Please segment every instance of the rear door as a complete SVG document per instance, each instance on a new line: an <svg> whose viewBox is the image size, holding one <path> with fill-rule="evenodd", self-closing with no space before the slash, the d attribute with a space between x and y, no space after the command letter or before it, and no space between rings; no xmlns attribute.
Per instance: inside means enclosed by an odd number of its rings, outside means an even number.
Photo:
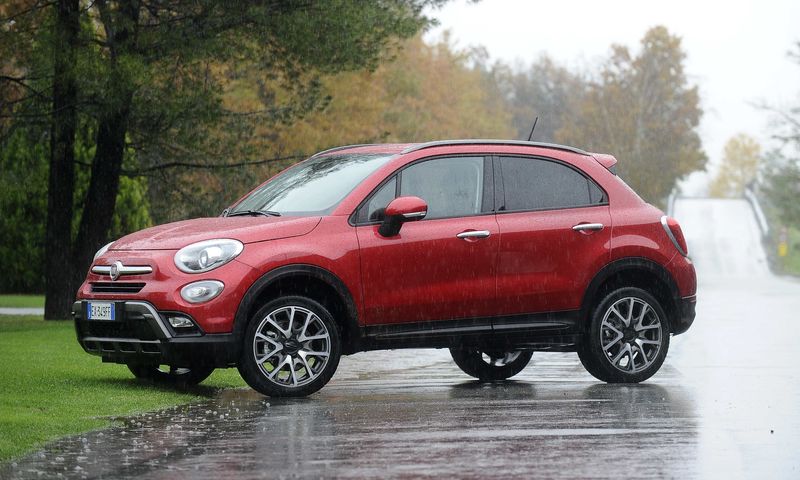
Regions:
<svg viewBox="0 0 800 480"><path fill-rule="evenodd" d="M493 172L490 159L480 156L451 157L419 161L406 167L378 188L357 213L357 233L361 255L362 280L366 322L369 325L423 322L463 318L488 317L494 311L496 261L499 233L493 212ZM427 202L429 210L425 219L404 224L398 236L382 237L378 232L382 209L396 196L419 196Z"/></svg>
<svg viewBox="0 0 800 480"><path fill-rule="evenodd" d="M611 219L606 194L585 174L569 164L546 158L517 156L497 156L495 175L497 179L497 219L500 230L498 266L498 314L506 315L569 311L578 309L587 286L594 274L608 261L610 253ZM514 328L513 323L498 321L495 327L498 331L504 328Z"/></svg>

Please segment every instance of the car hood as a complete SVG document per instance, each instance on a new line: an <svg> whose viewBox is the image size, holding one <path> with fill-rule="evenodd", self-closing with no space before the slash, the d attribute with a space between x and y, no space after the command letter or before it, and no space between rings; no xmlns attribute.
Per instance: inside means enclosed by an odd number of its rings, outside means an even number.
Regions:
<svg viewBox="0 0 800 480"><path fill-rule="evenodd" d="M245 244L263 241L300 236L309 233L319 224L321 217L262 217L238 216L236 217L222 217L202 218L176 222L145 229L123 237L113 243L110 250L158 250L179 249L193 243L205 240L225 238L236 239Z"/></svg>

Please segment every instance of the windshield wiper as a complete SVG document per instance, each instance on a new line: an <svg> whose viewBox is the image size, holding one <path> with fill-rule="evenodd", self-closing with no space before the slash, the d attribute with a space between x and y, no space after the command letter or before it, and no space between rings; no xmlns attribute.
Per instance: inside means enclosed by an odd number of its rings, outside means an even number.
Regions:
<svg viewBox="0 0 800 480"><path fill-rule="evenodd" d="M276 217L281 216L281 213L279 212L267 210L243 210L239 211L236 211L228 213L227 217L250 215L255 216L259 215L266 216L274 216Z"/></svg>

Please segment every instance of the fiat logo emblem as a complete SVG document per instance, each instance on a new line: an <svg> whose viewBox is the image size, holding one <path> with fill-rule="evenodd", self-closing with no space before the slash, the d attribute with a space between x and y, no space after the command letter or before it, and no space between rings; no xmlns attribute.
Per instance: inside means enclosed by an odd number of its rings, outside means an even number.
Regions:
<svg viewBox="0 0 800 480"><path fill-rule="evenodd" d="M121 273L123 266L122 262L118 261L117 261L112 265L111 265L109 273L112 281L114 281L118 279Z"/></svg>

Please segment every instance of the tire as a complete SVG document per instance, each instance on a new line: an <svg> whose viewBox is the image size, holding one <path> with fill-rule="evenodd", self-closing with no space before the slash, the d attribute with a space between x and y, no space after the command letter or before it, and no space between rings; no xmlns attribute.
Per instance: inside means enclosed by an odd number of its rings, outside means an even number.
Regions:
<svg viewBox="0 0 800 480"><path fill-rule="evenodd" d="M670 340L669 320L657 299L645 290L632 287L624 287L613 291L604 297L593 311L587 331L578 347L579 358L588 372L596 378L607 383L639 383L649 378L659 370L668 352Z"/></svg>
<svg viewBox="0 0 800 480"><path fill-rule="evenodd" d="M477 348L451 347L450 352L457 366L465 373L483 381L493 381L504 380L514 376L523 370L531 360L533 352L517 350L508 352L493 350L485 350Z"/></svg>
<svg viewBox="0 0 800 480"><path fill-rule="evenodd" d="M170 367L167 369L161 369L159 365L127 364L129 369L137 379L151 381L158 383L179 385L182 386L191 386L199 384L211 375L215 368L210 366L198 366L190 368L180 368Z"/></svg>
<svg viewBox="0 0 800 480"><path fill-rule="evenodd" d="M250 319L244 335L244 342L238 368L242 378L255 390L270 397L304 397L316 392L326 384L336 371L341 353L340 337L337 325L332 316L324 306L312 299L300 296L288 296L271 301L263 307Z"/></svg>

